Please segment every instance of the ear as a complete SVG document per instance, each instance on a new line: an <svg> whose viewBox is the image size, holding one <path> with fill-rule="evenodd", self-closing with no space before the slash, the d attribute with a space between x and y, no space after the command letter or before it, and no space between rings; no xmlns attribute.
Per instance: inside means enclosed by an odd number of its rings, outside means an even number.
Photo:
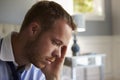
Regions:
<svg viewBox="0 0 120 80"><path fill-rule="evenodd" d="M40 31L40 25L36 22L32 22L29 26L30 31L31 35L37 35Z"/></svg>

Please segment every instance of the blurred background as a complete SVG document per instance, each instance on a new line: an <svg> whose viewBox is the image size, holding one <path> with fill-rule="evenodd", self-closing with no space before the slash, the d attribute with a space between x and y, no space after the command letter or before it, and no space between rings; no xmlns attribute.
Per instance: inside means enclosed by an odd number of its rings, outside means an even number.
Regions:
<svg viewBox="0 0 120 80"><path fill-rule="evenodd" d="M62 5L67 11L69 13L72 15L80 14L84 15L85 19L85 31L83 32L77 32L76 36L77 40L77 44L78 44L80 49L79 52L80 55L89 54L104 54L105 56L104 61L104 70L102 74L103 76L104 74L104 80L120 80L120 69L119 71L120 65L120 41L120 11L119 9L120 5L120 0L53 0L51 1L55 1ZM25 14L32 5L38 1L41 1L39 0L0 0L0 35L1 37L6 35L8 33L13 30L15 30L19 31L18 28L16 30L16 27L19 27L21 27L20 26L25 15ZM102 80L99 75L101 74L99 69L96 67L88 68L86 74L86 75L83 75L85 73L84 70L80 69L79 74L75 76L77 76L82 75L84 76L82 78L82 76L77 79L78 80ZM72 50L71 52L71 47L73 44L73 37L71 40L68 48L66 57L73 57ZM68 77L71 77L70 73L66 73L70 76ZM70 80L70 78L66 78L65 80ZM11 26L14 26L15 29L11 28ZM63 69L63 74L65 73Z"/></svg>

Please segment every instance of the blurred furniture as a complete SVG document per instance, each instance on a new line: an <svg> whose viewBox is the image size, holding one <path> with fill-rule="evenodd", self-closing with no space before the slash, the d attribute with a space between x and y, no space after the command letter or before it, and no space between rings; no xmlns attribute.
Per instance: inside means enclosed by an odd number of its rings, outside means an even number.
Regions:
<svg viewBox="0 0 120 80"><path fill-rule="evenodd" d="M72 80L104 80L104 61L105 55L103 54L88 54L86 55L76 56L70 57L66 57L64 65L69 66L71 69L71 76Z"/></svg>

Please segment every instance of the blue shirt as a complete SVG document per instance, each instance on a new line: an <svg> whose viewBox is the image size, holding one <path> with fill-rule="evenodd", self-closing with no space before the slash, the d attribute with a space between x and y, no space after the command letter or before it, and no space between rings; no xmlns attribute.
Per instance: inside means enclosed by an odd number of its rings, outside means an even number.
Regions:
<svg viewBox="0 0 120 80"><path fill-rule="evenodd" d="M15 65L17 65L14 58L13 53L11 42L11 34L7 36L3 39L1 46L0 53L0 80L13 80L12 74L11 70L9 66L5 61L10 61L14 62ZM40 69L36 67L32 64L26 66L24 71L22 72L21 76L21 80L46 80L45 77L45 76Z"/></svg>

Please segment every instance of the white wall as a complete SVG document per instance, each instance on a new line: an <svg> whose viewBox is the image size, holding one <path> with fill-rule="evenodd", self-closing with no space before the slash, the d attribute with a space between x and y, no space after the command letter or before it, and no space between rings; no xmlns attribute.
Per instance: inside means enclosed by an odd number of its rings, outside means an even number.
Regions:
<svg viewBox="0 0 120 80"><path fill-rule="evenodd" d="M120 0L112 0L111 4L112 6L112 22L114 23L112 23L114 38L114 43L113 47L114 45L113 56L112 54L113 58L113 80L120 80L120 69L119 71L120 65L120 61L119 63L120 59L120 8L119 10L120 6Z"/></svg>
<svg viewBox="0 0 120 80"><path fill-rule="evenodd" d="M22 22L26 13L31 6L37 1L35 0L0 0L0 23L3 24L3 23L6 24L17 24L21 25Z"/></svg>
<svg viewBox="0 0 120 80"><path fill-rule="evenodd" d="M113 31L114 35L120 35L120 0L111 0L112 2L111 1L112 9L112 26L113 24L112 28L113 26Z"/></svg>

